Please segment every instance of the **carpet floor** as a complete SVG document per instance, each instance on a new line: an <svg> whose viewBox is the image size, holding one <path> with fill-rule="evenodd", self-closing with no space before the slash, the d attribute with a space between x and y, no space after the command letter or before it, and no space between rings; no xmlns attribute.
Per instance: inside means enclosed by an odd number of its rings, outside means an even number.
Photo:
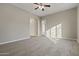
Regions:
<svg viewBox="0 0 79 59"><path fill-rule="evenodd" d="M2 45L0 45L0 56L79 56L79 45L76 41L72 40L57 39L49 39L43 36L38 36L40 37L32 37L29 39L27 39L19 41L6 44Z"/></svg>

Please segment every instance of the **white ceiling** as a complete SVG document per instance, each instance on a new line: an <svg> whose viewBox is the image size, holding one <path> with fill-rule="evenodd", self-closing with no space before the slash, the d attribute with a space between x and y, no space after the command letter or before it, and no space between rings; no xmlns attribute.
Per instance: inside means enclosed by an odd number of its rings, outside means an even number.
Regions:
<svg viewBox="0 0 79 59"><path fill-rule="evenodd" d="M76 7L78 4L76 3L48 3L52 6L49 8L45 8L45 11L41 11L40 9L36 10L34 10L35 6L33 3L15 3L11 5L15 5L15 6L23 9L29 12L41 17L41 16L45 16L51 14L61 11L65 10ZM45 4L46 4L46 3L45 2Z"/></svg>

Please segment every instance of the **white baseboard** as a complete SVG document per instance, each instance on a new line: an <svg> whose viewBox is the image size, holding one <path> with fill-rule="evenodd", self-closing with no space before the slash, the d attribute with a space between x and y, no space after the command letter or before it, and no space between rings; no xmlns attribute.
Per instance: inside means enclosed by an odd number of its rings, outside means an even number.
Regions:
<svg viewBox="0 0 79 59"><path fill-rule="evenodd" d="M55 39L64 39L73 40L77 40L77 38L72 38L63 37L59 38L52 38ZM43 36L48 37L45 35L40 35Z"/></svg>
<svg viewBox="0 0 79 59"><path fill-rule="evenodd" d="M77 40L77 38L60 38L63 39L73 40Z"/></svg>
<svg viewBox="0 0 79 59"><path fill-rule="evenodd" d="M67 38L61 37L63 38L52 38L53 39L60 39L71 40L76 40L77 42L77 38ZM44 36L46 37L45 34ZM49 39L48 36L47 38ZM50 38L50 39L51 39L51 38Z"/></svg>
<svg viewBox="0 0 79 59"><path fill-rule="evenodd" d="M55 39L59 39L70 40L78 40L75 38L76 39L72 38L52 38Z"/></svg>
<svg viewBox="0 0 79 59"><path fill-rule="evenodd" d="M29 36L30 37L21 38L16 40L4 42L0 43L0 45L1 45L14 42L23 40L32 38Z"/></svg>

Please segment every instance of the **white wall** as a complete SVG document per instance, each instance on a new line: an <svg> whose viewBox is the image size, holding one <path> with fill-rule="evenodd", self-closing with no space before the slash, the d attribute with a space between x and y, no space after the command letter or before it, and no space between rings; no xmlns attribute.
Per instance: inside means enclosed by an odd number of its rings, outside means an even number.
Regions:
<svg viewBox="0 0 79 59"><path fill-rule="evenodd" d="M38 17L25 11L21 9L16 7L9 4L0 4L0 43L11 41L22 39L27 38L30 36L29 28L29 24L30 18L31 17L35 19L38 19Z"/></svg>
<svg viewBox="0 0 79 59"><path fill-rule="evenodd" d="M62 34L63 38L77 39L77 8L74 8L67 10L53 14L43 17L42 16L42 20L45 19L46 19L46 30L50 29L52 27L57 25L58 24L62 24Z"/></svg>
<svg viewBox="0 0 79 59"><path fill-rule="evenodd" d="M77 12L77 31L78 29L77 36L78 37L77 41L79 44L79 7L78 5Z"/></svg>

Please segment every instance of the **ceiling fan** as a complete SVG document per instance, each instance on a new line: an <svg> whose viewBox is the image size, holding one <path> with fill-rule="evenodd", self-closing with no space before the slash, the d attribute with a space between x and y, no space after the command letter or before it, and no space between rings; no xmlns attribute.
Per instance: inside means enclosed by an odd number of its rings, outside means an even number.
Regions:
<svg viewBox="0 0 79 59"><path fill-rule="evenodd" d="M41 9L43 12L45 9L45 7L49 7L51 6L46 4L40 3L34 3L36 6L37 7L33 10Z"/></svg>

